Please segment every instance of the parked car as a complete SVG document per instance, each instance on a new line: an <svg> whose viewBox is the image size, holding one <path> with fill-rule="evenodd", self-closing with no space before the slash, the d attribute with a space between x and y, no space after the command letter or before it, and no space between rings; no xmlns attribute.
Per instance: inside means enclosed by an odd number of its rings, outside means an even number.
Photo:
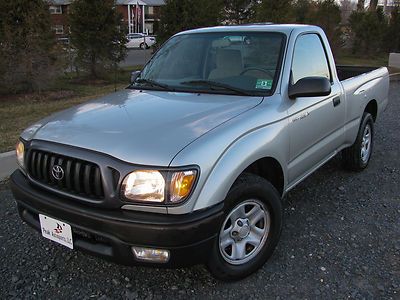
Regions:
<svg viewBox="0 0 400 300"><path fill-rule="evenodd" d="M67 46L70 45L70 39L67 37L61 37L63 38L58 38L57 41L59 44Z"/></svg>
<svg viewBox="0 0 400 300"><path fill-rule="evenodd" d="M156 43L156 39L154 36L150 36L140 33L135 33L133 34L128 34L127 36L128 42L126 43L126 47L129 48L134 48L147 49L154 45Z"/></svg>
<svg viewBox="0 0 400 300"><path fill-rule="evenodd" d="M387 68L351 67L336 66L325 34L319 27L303 25L250 25L197 29L176 34L157 52L141 72L133 73L129 88L51 116L31 126L22 133L16 151L20 168L11 176L11 185L21 218L47 238L72 249L78 249L124 264L175 267L204 263L215 277L224 280L237 280L254 272L262 266L272 254L281 236L283 212L282 197L334 156L340 153L345 167L358 172L366 168L371 158L374 142L374 129L388 103L389 76Z"/></svg>

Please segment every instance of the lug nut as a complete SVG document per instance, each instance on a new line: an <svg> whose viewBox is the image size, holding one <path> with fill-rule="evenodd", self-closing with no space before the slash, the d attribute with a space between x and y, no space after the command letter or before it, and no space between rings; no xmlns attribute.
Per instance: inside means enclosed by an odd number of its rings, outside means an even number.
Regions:
<svg viewBox="0 0 400 300"><path fill-rule="evenodd" d="M233 231L232 234L233 236L237 236L238 234L238 232L237 231Z"/></svg>
<svg viewBox="0 0 400 300"><path fill-rule="evenodd" d="M243 222L240 220L236 223L240 226L243 226Z"/></svg>

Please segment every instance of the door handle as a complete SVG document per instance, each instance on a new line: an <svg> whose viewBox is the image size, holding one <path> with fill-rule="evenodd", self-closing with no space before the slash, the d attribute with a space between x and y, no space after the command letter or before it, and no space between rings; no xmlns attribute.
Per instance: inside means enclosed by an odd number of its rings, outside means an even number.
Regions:
<svg viewBox="0 0 400 300"><path fill-rule="evenodd" d="M341 101L340 97L335 97L333 100L333 105L334 107L338 106L341 102Z"/></svg>

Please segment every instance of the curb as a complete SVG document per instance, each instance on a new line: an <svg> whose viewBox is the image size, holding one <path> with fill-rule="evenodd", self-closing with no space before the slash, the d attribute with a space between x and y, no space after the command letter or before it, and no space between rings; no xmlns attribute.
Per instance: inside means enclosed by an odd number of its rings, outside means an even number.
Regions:
<svg viewBox="0 0 400 300"><path fill-rule="evenodd" d="M15 155L15 151L8 151L10 152L0 153L0 181L2 181L8 178L18 167Z"/></svg>
<svg viewBox="0 0 400 300"><path fill-rule="evenodd" d="M4 158L8 158L15 155L15 151L8 151L10 152L0 153L0 159Z"/></svg>

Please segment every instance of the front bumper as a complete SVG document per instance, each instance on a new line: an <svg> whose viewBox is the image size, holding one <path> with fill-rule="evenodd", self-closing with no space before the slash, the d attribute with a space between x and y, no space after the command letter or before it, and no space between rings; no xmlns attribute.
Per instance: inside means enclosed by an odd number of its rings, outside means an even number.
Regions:
<svg viewBox="0 0 400 300"><path fill-rule="evenodd" d="M203 211L184 215L164 215L141 212L126 211L119 209L108 209L92 207L78 203L32 186L20 170L16 170L11 177L11 188L17 203L18 209L21 219L40 232L39 214L47 215L70 224L72 228L74 247L89 253L118 263L130 265L155 265L159 267L183 267L204 262L208 259L208 255L217 235L218 229L222 221L222 204ZM170 258L168 262L163 264L144 262L136 259L131 249L132 246L137 246L170 250Z"/></svg>

